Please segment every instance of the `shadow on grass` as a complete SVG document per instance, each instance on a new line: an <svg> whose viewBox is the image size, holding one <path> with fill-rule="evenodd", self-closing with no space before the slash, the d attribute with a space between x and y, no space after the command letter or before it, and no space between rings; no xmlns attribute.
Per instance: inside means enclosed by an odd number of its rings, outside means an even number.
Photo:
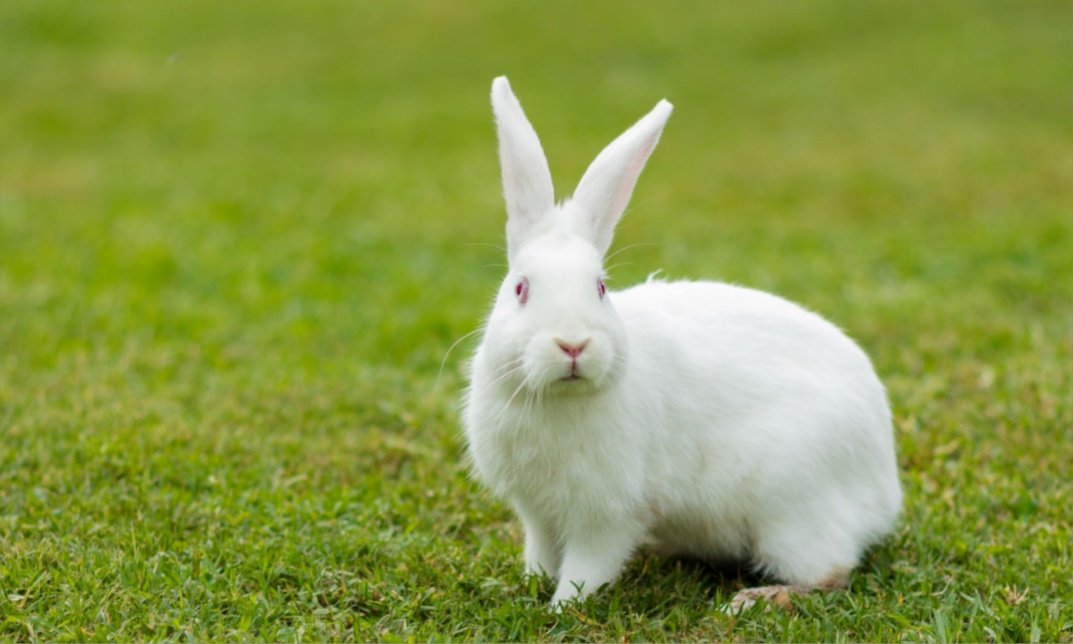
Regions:
<svg viewBox="0 0 1073 644"><path fill-rule="evenodd" d="M698 608L702 604L716 609L726 604L742 589L780 583L757 571L747 561L729 560L708 560L691 557L667 556L644 552L634 558L615 583L603 587L577 606L579 610L594 616L620 609L642 614L656 614L678 607ZM870 550L851 576L849 588L830 592L872 593L878 585L892 584L897 574L892 565L899 555L889 544ZM537 598L544 602L549 602L555 587L554 580L543 578Z"/></svg>

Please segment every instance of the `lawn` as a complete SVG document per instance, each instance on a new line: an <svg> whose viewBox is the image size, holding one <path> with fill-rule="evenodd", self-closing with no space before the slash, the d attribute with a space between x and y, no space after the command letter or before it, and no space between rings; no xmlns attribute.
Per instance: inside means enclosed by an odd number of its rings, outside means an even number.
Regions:
<svg viewBox="0 0 1073 644"><path fill-rule="evenodd" d="M1073 30L1063 2L810 3L324 2L52 3L6 0L0 17L0 640L792 640L1073 641L1073 127L1070 120ZM790 610L755 609L732 619L717 608L752 578L746 571L638 555L618 585L557 616L542 609L553 588L521 577L519 525L468 473L457 411L465 364L476 338L447 347L478 326L503 271L503 213L488 92L492 77L506 73L542 137L561 196L568 193L598 150L664 96L677 106L618 233L611 287L632 284L659 267L667 276L722 279L779 293L835 320L870 353L892 397L906 505L898 534L871 553L847 591L799 598Z"/></svg>

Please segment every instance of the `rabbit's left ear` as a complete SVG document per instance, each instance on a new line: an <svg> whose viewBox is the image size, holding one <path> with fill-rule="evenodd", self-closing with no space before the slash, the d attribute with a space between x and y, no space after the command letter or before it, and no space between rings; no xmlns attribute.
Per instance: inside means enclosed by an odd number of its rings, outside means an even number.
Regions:
<svg viewBox="0 0 1073 644"><path fill-rule="evenodd" d="M662 99L654 109L604 149L592 163L582 178L571 200L585 219L581 229L587 231L600 254L606 253L612 241L614 229L621 217L644 165L658 142L663 128L673 109L673 105Z"/></svg>
<svg viewBox="0 0 1073 644"><path fill-rule="evenodd" d="M501 76L493 80L491 95L493 110L496 119L503 184L503 191L508 214L507 229L508 257L514 257L518 247L546 223L554 206L553 184L547 161L536 133L525 115L506 78Z"/></svg>

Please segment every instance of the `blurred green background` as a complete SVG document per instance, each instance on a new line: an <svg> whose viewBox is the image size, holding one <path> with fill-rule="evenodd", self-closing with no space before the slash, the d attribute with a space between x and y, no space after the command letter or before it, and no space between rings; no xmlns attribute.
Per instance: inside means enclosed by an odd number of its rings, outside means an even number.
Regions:
<svg viewBox="0 0 1073 644"><path fill-rule="evenodd" d="M1073 419L1073 156L1070 7L1059 2L810 3L322 2L55 3L8 0L0 11L0 637L15 639L821 639L1070 640ZM560 198L567 195L598 150L665 96L677 107L615 240L614 285L629 285L659 267L672 277L720 279L777 292L829 317L861 341L891 391L908 499L902 531L858 572L850 592L802 599L794 611L726 618L715 607L749 579L691 564L640 557L619 586L558 618L539 610L550 589L520 579L519 530L505 509L467 479L456 404L472 339L446 356L452 342L478 326L502 272L502 209L488 90L498 74L508 75L546 147Z"/></svg>

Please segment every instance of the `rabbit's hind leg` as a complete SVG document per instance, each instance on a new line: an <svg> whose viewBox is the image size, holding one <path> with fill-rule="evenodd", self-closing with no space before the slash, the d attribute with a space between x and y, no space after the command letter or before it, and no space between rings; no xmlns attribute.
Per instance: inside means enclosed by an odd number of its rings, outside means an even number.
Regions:
<svg viewBox="0 0 1073 644"><path fill-rule="evenodd" d="M789 611L792 607L792 596L806 594L816 591L824 592L844 588L848 585L848 573L837 576L828 581L814 586L774 585L762 586L743 589L737 593L723 609L724 613L731 615L737 615L755 605L760 600L764 600L768 605Z"/></svg>
<svg viewBox="0 0 1073 644"><path fill-rule="evenodd" d="M735 614L750 607L761 599L781 608L790 608L792 595L806 594L815 591L828 591L847 587L850 571L858 564L860 550L852 537L833 523L807 525L803 523L784 520L778 523L766 525L759 530L753 556L754 563L760 571L784 584L743 589L735 595L726 609L728 613Z"/></svg>

